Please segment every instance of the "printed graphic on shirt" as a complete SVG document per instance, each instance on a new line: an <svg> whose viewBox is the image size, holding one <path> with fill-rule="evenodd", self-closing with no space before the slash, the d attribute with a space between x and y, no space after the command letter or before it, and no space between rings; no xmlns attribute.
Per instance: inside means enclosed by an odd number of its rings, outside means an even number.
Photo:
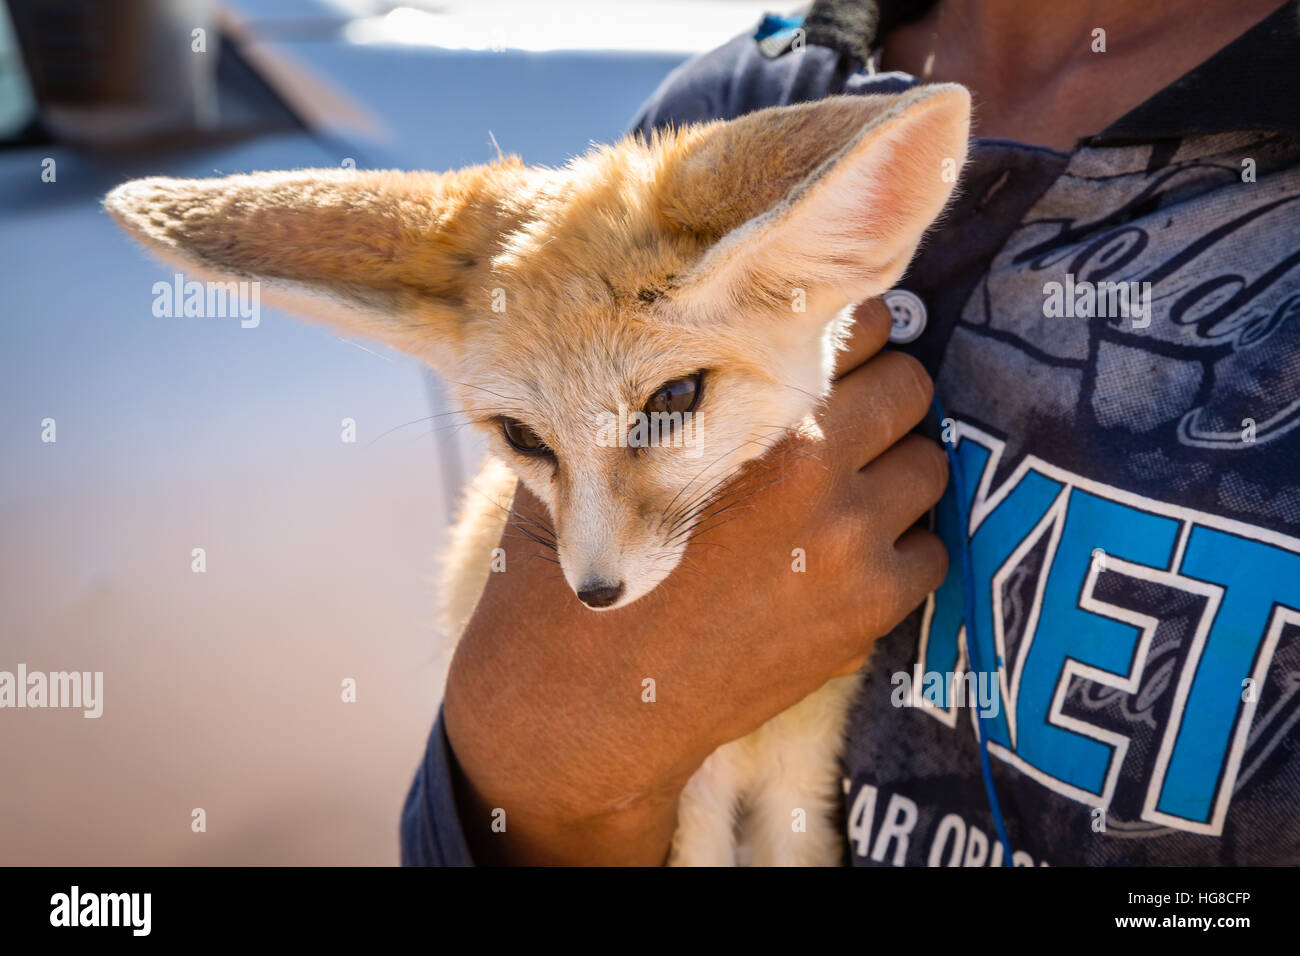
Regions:
<svg viewBox="0 0 1300 956"><path fill-rule="evenodd" d="M892 681L911 690L905 705L976 745L976 711L983 708L991 758L1083 808L1076 821L1100 813L1109 831L1162 834L1171 829L1220 837L1231 802L1296 730L1300 715L1300 539L1116 489L1028 456L1005 478L995 480L1005 442L966 422L955 425L962 484L950 487L937 513L937 529L952 555L960 554L956 494L966 498L982 661L997 661L997 676L960 701L967 664L962 577L953 572L925 606L907 681ZM984 813L967 815L940 807L923 816L905 781L887 789L862 775L846 786L847 834L852 852L877 864L1001 865L1003 854ZM1017 847L1015 865L1048 863Z"/></svg>
<svg viewBox="0 0 1300 956"><path fill-rule="evenodd" d="M951 554L960 554L954 494L968 501L982 660L999 662L994 715L986 721L991 753L1058 793L1091 807L1107 807L1119 818L1146 820L1197 833L1219 835L1234 788L1300 715L1300 684L1269 669L1279 642L1300 635L1300 539L1124 492L1028 457L997 486L993 482L1003 442L960 422L957 450L965 485L946 496L938 526ZM952 575L925 606L917 671L961 674L965 634L960 576ZM916 704L951 727L960 719L944 688L938 701L918 699ZM1126 792L1116 793L1123 767Z"/></svg>
<svg viewBox="0 0 1300 956"><path fill-rule="evenodd" d="M870 864L997 865L1001 860L977 759L975 718L980 709L1018 863L1293 863L1300 846L1296 782L1300 777L1300 252L1300 169L1294 140L1240 132L1169 148L1081 150L1013 232L962 309L938 378L962 475L936 511L936 528L954 558L948 579L918 616L879 644L846 756L846 824L853 861ZM965 534L973 561L979 661L997 673L969 683L959 543ZM957 494L968 506L969 528L958 528ZM889 701L901 685L909 695L904 708Z"/></svg>

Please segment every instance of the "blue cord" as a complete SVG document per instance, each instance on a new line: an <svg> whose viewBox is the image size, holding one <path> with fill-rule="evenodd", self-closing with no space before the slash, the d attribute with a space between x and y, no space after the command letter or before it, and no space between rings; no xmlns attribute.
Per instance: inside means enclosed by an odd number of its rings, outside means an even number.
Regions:
<svg viewBox="0 0 1300 956"><path fill-rule="evenodd" d="M958 536L963 578L964 615L966 626L966 641L970 668L977 675L984 672L980 659L979 624L976 617L974 604L975 586L969 536L969 516L965 496L965 488L955 442L942 441L942 432L946 417L936 394L933 400L933 408L938 418L941 442L948 457L950 475L958 516ZM1003 850L1005 866L1013 866L1013 855L991 770L988 748L988 739L982 707L976 707L976 725L982 775L997 836ZM996 679L996 669L991 675Z"/></svg>

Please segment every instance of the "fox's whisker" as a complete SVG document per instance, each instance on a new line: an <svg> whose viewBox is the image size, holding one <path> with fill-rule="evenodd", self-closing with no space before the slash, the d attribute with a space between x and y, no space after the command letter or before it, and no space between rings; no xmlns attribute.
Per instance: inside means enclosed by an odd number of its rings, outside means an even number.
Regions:
<svg viewBox="0 0 1300 956"><path fill-rule="evenodd" d="M684 508L669 524L668 534L671 539L675 536L679 528L695 520L717 500L724 496L743 490L755 481L770 474L795 452L807 454L807 449L797 446L791 446L774 457L765 461L756 469L739 477L735 484L727 488L718 488L733 476L718 480L711 488L716 489L716 496L701 495L687 503L694 506Z"/></svg>
<svg viewBox="0 0 1300 956"><path fill-rule="evenodd" d="M502 401L517 403L521 403L525 400L519 398L503 395L485 387L464 382L448 379L444 380L448 382L459 386L478 390L494 396Z"/></svg>
<svg viewBox="0 0 1300 956"><path fill-rule="evenodd" d="M707 465L696 473L678 492L665 508L665 513L671 510L682 494L687 492L695 482L708 473L710 469L720 461L746 445L754 442L753 438L747 438L739 444L725 451L715 458ZM777 430L779 426L766 426Z"/></svg>
<svg viewBox="0 0 1300 956"><path fill-rule="evenodd" d="M555 542L544 538L528 529L512 522L510 526L521 533L518 535L503 534L503 536L515 538L519 540L526 540L544 547L554 552L559 553Z"/></svg>
<svg viewBox="0 0 1300 956"><path fill-rule="evenodd" d="M691 515L691 522L682 521L668 539L668 544L677 544L684 536L688 543L699 533L702 525L785 479L788 476L783 473L758 487L751 489L752 481L747 481L738 488L730 489L723 495L707 503ZM745 494L735 497L738 491L745 491Z"/></svg>
<svg viewBox="0 0 1300 956"><path fill-rule="evenodd" d="M679 516L690 512L696 504L721 485L735 477L731 474L721 476L705 488L678 505L682 493L690 488L692 484L716 462L747 444L759 446L765 455L778 447L789 430L786 426L763 426L756 427L768 427L782 434L773 439L750 438L726 452L695 476L674 497L665 508L660 527L667 523L671 527ZM801 446L790 446L795 449Z"/></svg>
<svg viewBox="0 0 1300 956"><path fill-rule="evenodd" d="M553 539L557 539L557 535L553 529L541 519L521 511L515 511L514 514L519 518L527 522L529 525Z"/></svg>

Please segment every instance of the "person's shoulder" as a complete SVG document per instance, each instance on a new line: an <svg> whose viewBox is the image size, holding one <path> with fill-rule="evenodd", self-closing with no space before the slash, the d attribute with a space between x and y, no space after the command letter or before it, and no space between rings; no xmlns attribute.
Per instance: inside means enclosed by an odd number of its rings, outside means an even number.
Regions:
<svg viewBox="0 0 1300 956"><path fill-rule="evenodd" d="M742 113L737 101L738 90L743 96L745 89L743 82L738 85L738 78L766 72L766 62L754 38L752 30L735 37L721 47L692 57L673 70L641 108L632 124L632 130L646 134L658 127L679 126L716 119L730 119Z"/></svg>
<svg viewBox="0 0 1300 956"><path fill-rule="evenodd" d="M801 43L800 17L789 19L767 16L756 26L716 49L690 58L671 72L641 108L629 129L647 136L654 128L684 125L718 119L731 119L760 108L789 102L793 76L797 73L829 76L830 69L808 69L812 66L832 67L839 57L835 50ZM834 92L828 88L813 92L815 96Z"/></svg>

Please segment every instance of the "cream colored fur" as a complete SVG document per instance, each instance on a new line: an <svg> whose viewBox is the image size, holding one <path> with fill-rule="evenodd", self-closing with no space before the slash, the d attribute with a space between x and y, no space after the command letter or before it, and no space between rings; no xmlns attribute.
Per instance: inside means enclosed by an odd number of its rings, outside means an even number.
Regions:
<svg viewBox="0 0 1300 956"><path fill-rule="evenodd" d="M515 158L445 174L311 170L199 180L149 179L124 184L109 195L104 206L133 237L198 278L249 278L263 283L263 298L409 351L441 372L468 419L490 436L492 456L467 499L447 557L443 623L454 641L463 630L485 585L518 479L547 506L563 575L575 591L592 578L624 585L613 608L631 604L671 574L738 469L794 427L817 433L811 417L826 394L854 303L889 289L902 274L926 228L943 209L965 157L970 99L962 88L941 84L890 97L836 97L599 147L560 170L525 167ZM678 864L829 865L840 861L842 842L834 821L844 720L857 681L834 680L754 733L717 750L690 781L681 799L671 861ZM705 380L693 444L631 449L602 441L597 423L619 407L639 410L662 384L701 372ZM503 439L502 419L525 422L554 453L549 456L522 456ZM793 825L797 809L806 812L806 833Z"/></svg>

